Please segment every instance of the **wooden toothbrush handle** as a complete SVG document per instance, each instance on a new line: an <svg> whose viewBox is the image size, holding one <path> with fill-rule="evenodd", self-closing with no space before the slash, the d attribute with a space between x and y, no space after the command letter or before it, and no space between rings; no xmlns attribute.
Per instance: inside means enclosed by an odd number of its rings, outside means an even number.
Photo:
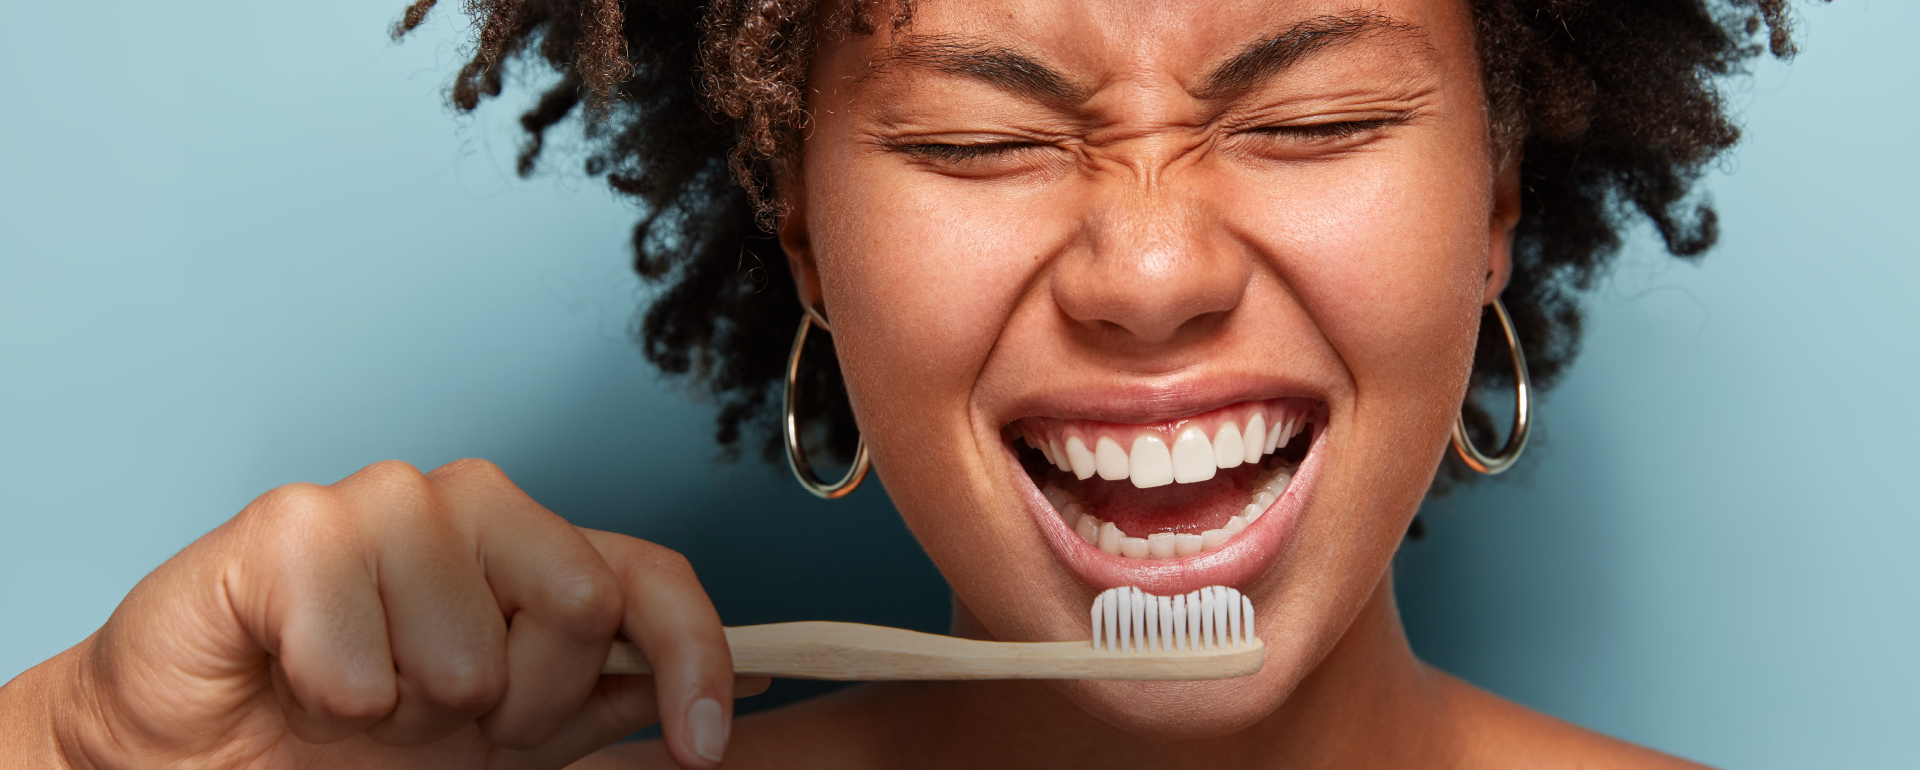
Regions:
<svg viewBox="0 0 1920 770"><path fill-rule="evenodd" d="M823 621L809 621L725 628L736 674L845 681L904 680L1023 679L1201 680L1245 676L1260 670L1265 650L1258 640L1241 647L1203 651L1173 652L1114 652L1093 650L1090 642L1013 643L979 641L879 626ZM651 672L637 648L626 642L615 642L602 673L643 674Z"/></svg>

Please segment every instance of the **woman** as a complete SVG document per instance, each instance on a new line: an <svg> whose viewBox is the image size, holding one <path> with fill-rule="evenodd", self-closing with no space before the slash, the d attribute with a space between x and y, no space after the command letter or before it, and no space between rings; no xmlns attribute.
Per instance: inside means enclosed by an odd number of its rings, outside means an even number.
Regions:
<svg viewBox="0 0 1920 770"><path fill-rule="evenodd" d="M145 578L98 633L0 690L7 755L34 765L563 766L650 722L662 723L662 742L610 748L589 760L598 766L901 765L1685 765L1510 705L1422 665L1408 648L1392 603L1389 561L1441 465L1472 383L1501 389L1548 381L1569 358L1577 322L1571 298L1613 251L1619 203L1651 216L1677 255L1697 254L1713 241L1712 217L1682 204L1694 170L1733 141L1709 80L1736 67L1763 26L1786 54L1780 5L1426 1L1162 4L938 0L915 4L720 3L710 7L484 3L478 55L454 88L463 107L499 90L506 56L538 52L566 75L525 121L535 136L586 101L602 151L590 166L651 205L636 239L640 271L672 285L647 315L648 354L669 371L697 371L723 401L722 442L774 415L794 323L832 345L801 347L796 410L839 449L861 441L902 515L955 590L954 634L1004 640L1085 640L1090 596L1117 584L1165 594L1217 583L1238 587L1256 603L1267 663L1254 677L1199 683L1037 682L880 685L730 723L731 699L766 684L734 679L717 616L682 558L648 542L568 526L479 460L431 471L380 463L333 485L275 489ZM658 677L599 677L599 664L616 633L641 646ZM1196 554L1141 553L1124 539L1221 532ZM1248 493L1289 472L1284 493L1246 511ZM700 87L727 122L702 119ZM1196 435L1215 464L1193 464ZM1520 348L1532 375L1511 376Z"/></svg>

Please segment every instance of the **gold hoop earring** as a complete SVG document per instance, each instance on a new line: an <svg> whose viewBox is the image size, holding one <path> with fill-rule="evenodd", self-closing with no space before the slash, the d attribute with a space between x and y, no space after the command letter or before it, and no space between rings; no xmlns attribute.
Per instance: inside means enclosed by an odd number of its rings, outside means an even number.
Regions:
<svg viewBox="0 0 1920 770"><path fill-rule="evenodd" d="M851 493L863 480L869 468L869 459L863 437L859 440L852 466L844 477L833 483L824 482L815 475L800 446L798 422L796 412L796 385L803 348L811 327L817 325L825 331L832 332L823 316L812 307L807 307L795 337L785 374L783 429L787 457L790 468L801 485L816 496L825 499L837 499Z"/></svg>
<svg viewBox="0 0 1920 770"><path fill-rule="evenodd" d="M1477 450L1467 432L1463 414L1457 415L1452 434L1452 445L1463 462L1474 471L1488 475L1499 474L1512 466L1524 451L1529 435L1531 419L1531 385L1524 354L1517 336L1515 325L1497 296L1491 305L1500 323L1510 350L1516 384L1516 400L1513 424L1506 444L1497 455L1489 457Z"/></svg>

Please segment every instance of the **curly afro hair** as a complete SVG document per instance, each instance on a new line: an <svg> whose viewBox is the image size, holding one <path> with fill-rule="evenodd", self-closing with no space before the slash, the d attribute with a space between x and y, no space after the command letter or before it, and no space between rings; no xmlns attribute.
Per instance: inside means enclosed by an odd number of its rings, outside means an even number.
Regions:
<svg viewBox="0 0 1920 770"><path fill-rule="evenodd" d="M637 334L645 356L665 373L686 377L720 404L716 440L732 456L755 437L769 460L779 455L778 405L790 335L802 312L784 254L769 233L780 213L767 191L798 147L807 72L817 29L872 35L878 2L854 0L833 18L820 18L816 0L464 0L476 32L471 56L452 84L451 103L465 111L500 93L508 66L549 66L559 77L520 119L527 135L518 171L531 174L548 131L576 112L586 113L587 171L643 205L632 235L635 270L662 290L639 319ZM1580 299L1621 249L1621 233L1638 216L1650 221L1674 257L1697 259L1718 238L1715 212L1692 191L1705 166L1740 138L1719 92L1719 82L1765 52L1784 59L1794 55L1786 0L1471 0L1495 149L1522 152L1523 211L1516 235L1515 270L1503 299L1521 334L1535 385L1550 387L1578 353L1582 321ZM801 412L819 416L810 429L844 460L858 436L832 354L813 350L800 379ZM1512 385L1506 344L1490 313L1483 320L1473 379L1475 389ZM393 27L396 39L419 25L437 0L416 0ZM1469 404L1468 428L1486 442L1494 436L1493 420ZM887 23L910 24L912 0L898 0ZM1440 485L1472 475L1449 458Z"/></svg>

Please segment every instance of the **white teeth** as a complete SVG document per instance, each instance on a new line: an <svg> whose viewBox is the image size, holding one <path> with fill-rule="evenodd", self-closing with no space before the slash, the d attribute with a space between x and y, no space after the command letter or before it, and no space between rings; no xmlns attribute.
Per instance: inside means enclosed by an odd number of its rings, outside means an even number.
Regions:
<svg viewBox="0 0 1920 770"><path fill-rule="evenodd" d="M1200 535L1188 533L1179 533L1174 537L1176 555L1183 557L1197 554L1203 550L1203 539Z"/></svg>
<svg viewBox="0 0 1920 770"><path fill-rule="evenodd" d="M1095 468L1095 459L1093 453L1087 449L1083 441L1077 436L1068 438L1065 448L1068 462L1074 475L1079 479L1086 479L1093 475Z"/></svg>
<svg viewBox="0 0 1920 770"><path fill-rule="evenodd" d="M1221 427L1214 437L1213 446L1217 467L1223 469L1234 468L1246 462L1243 458L1245 443L1236 424L1229 422Z"/></svg>
<svg viewBox="0 0 1920 770"><path fill-rule="evenodd" d="M1077 523L1082 516L1086 513L1084 507L1077 502L1070 502L1064 508L1060 509L1060 513L1064 522L1068 523L1070 527Z"/></svg>
<svg viewBox="0 0 1920 770"><path fill-rule="evenodd" d="M1070 494L1054 485L1049 484L1041 490L1043 495L1052 507L1058 510L1062 510L1073 501Z"/></svg>
<svg viewBox="0 0 1920 770"><path fill-rule="evenodd" d="M1256 413L1249 421L1243 439L1245 444L1243 459L1245 463L1252 463L1259 462L1264 453L1264 437L1267 430L1264 415Z"/></svg>
<svg viewBox="0 0 1920 770"><path fill-rule="evenodd" d="M1076 533L1090 545L1097 545L1099 536L1101 522L1095 517L1089 514L1083 514L1074 527Z"/></svg>
<svg viewBox="0 0 1920 770"><path fill-rule="evenodd" d="M1166 532L1150 534L1146 539L1149 555L1155 559L1173 558L1176 554L1175 539L1174 533Z"/></svg>
<svg viewBox="0 0 1920 770"><path fill-rule="evenodd" d="M1050 438L1048 441L1049 453L1049 457L1058 469L1064 471L1070 470L1066 457L1056 440Z"/></svg>
<svg viewBox="0 0 1920 770"><path fill-rule="evenodd" d="M1193 483L1213 479L1218 469L1212 444L1203 431L1196 427L1187 427L1175 441L1171 453L1173 480L1180 483Z"/></svg>
<svg viewBox="0 0 1920 770"><path fill-rule="evenodd" d="M1094 452L1095 470L1103 480L1115 481L1128 478L1129 474L1129 456L1112 438L1102 437L1096 444Z"/></svg>
<svg viewBox="0 0 1920 770"><path fill-rule="evenodd" d="M1209 477L1217 473L1223 454L1231 464L1243 462L1229 451L1249 440L1267 438L1259 435L1261 414L1249 420L1248 433L1237 435L1238 425L1224 426L1211 441L1196 425L1183 430L1171 450L1157 434L1138 436L1131 453L1122 452L1113 438L1101 437L1094 451L1087 452L1083 437L1069 437L1064 448L1055 440L1049 441L1049 451L1059 450L1083 480L1096 472L1104 478L1116 470L1141 488L1199 481L1192 466L1199 465ZM1101 520L1072 492L1062 486L1073 482L1044 483L1040 492L1074 535L1108 555L1131 559L1162 559L1183 558L1214 550L1261 518L1286 492L1296 468L1282 466L1261 474L1266 479L1248 490L1247 504L1219 527L1196 533L1156 532L1140 537L1129 536L1113 523ZM1294 420L1286 420L1266 431L1267 436L1279 438L1296 429Z"/></svg>
<svg viewBox="0 0 1920 770"><path fill-rule="evenodd" d="M1282 420L1275 423L1269 430L1265 440L1265 452L1270 453L1274 452L1282 439L1287 420Z"/></svg>
<svg viewBox="0 0 1920 770"><path fill-rule="evenodd" d="M1174 476L1171 456L1167 446L1159 437L1151 435L1142 435L1134 441L1128 459L1131 482L1138 488L1150 488L1172 483Z"/></svg>

